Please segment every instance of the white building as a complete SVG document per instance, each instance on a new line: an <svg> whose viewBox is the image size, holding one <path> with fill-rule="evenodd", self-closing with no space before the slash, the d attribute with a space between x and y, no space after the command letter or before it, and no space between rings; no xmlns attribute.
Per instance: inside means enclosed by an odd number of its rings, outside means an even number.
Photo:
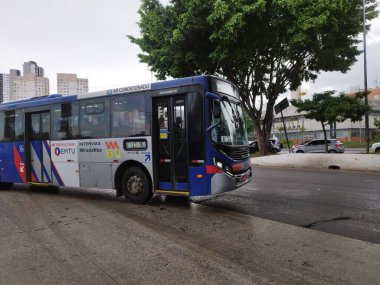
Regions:
<svg viewBox="0 0 380 285"><path fill-rule="evenodd" d="M24 62L23 67L23 74L24 76L30 74L35 74L37 78L38 77L44 77L44 70L43 68L38 66L36 62L32 61L28 61L30 62Z"/></svg>
<svg viewBox="0 0 380 285"><path fill-rule="evenodd" d="M22 76L15 76L13 79L13 83L12 87L13 91L11 95L11 100L17 100L48 95L49 93L49 79L44 77L39 77L32 73Z"/></svg>
<svg viewBox="0 0 380 285"><path fill-rule="evenodd" d="M87 94L88 92L88 79L78 78L76 74L72 74L58 73L57 76L57 93L63 95L78 95Z"/></svg>
<svg viewBox="0 0 380 285"><path fill-rule="evenodd" d="M308 139L323 139L323 133L321 123L317 121L305 118L304 113L297 113L295 106L290 106L282 111L289 140L298 141ZM340 123L336 123L336 129L331 129L331 126L326 126L327 136L332 137L335 132L335 137L342 141L364 141L365 135L365 129L364 116L362 121L353 123L350 119ZM380 119L380 88L371 89L368 97L369 105L373 108L369 115L369 121L370 137L378 131L374 124L374 119L376 118ZM280 139L284 139L285 137L284 129L281 114L276 114L273 120L272 133Z"/></svg>
<svg viewBox="0 0 380 285"><path fill-rule="evenodd" d="M10 74L0 74L0 103L7 102L10 100Z"/></svg>

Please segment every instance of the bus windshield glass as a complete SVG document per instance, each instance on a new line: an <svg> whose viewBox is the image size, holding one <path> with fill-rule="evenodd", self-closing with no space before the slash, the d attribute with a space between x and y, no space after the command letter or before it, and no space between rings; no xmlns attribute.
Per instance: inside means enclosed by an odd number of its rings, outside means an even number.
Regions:
<svg viewBox="0 0 380 285"><path fill-rule="evenodd" d="M233 97L239 100L239 94L237 88L233 85L232 84L216 78L212 78L211 81L211 90L216 93L222 93Z"/></svg>
<svg viewBox="0 0 380 285"><path fill-rule="evenodd" d="M236 146L247 145L248 143L247 134L245 124L243 118L243 113L240 104L235 103L224 97L220 102L213 100L212 108L211 113L213 114L211 123L214 127L211 132L212 140L216 143L225 145ZM214 110L219 109L217 112Z"/></svg>

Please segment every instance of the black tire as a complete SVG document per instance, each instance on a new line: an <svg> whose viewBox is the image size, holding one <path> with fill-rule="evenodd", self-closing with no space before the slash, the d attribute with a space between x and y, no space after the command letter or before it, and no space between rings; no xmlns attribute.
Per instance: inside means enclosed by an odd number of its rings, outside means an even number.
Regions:
<svg viewBox="0 0 380 285"><path fill-rule="evenodd" d="M305 152L301 150L297 150L296 153L303 153Z"/></svg>
<svg viewBox="0 0 380 285"><path fill-rule="evenodd" d="M141 168L137 167L129 167L124 173L122 177L121 184L121 188L125 199L129 201L134 203L141 204L145 203L151 199L153 195L149 182L148 178L145 173Z"/></svg>
<svg viewBox="0 0 380 285"><path fill-rule="evenodd" d="M375 153L380 153L380 148L376 148L375 151Z"/></svg>
<svg viewBox="0 0 380 285"><path fill-rule="evenodd" d="M327 152L329 153L336 153L338 152L332 149Z"/></svg>
<svg viewBox="0 0 380 285"><path fill-rule="evenodd" d="M0 190L9 190L13 185L13 183L9 182L0 182Z"/></svg>

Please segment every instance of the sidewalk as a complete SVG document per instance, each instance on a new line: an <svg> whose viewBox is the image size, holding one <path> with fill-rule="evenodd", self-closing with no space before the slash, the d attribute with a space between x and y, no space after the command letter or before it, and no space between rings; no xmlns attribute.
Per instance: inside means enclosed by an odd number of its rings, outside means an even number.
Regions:
<svg viewBox="0 0 380 285"><path fill-rule="evenodd" d="M310 154L286 153L288 154L275 155L253 158L251 160L252 165L276 167L298 168L321 169L328 169L330 168L351 171L380 172L380 155L370 154L347 154L349 153L340 154L308 153Z"/></svg>

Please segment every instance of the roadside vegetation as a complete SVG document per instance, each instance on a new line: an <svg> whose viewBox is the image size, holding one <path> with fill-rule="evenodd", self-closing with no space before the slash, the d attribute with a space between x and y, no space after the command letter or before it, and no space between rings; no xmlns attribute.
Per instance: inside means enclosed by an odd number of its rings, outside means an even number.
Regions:
<svg viewBox="0 0 380 285"><path fill-rule="evenodd" d="M348 96L344 94L340 94L339 96L334 96L335 91L332 90L314 94L311 100L309 99L303 101L302 99L295 100L291 100L292 105L294 105L299 113L306 112L305 117L309 119L313 119L321 123L325 142L325 152L328 153L327 133L326 126L330 125L337 122L342 122L349 119L353 122L361 121L365 113L371 110L370 106L365 105L363 101L364 93L358 93L354 96Z"/></svg>
<svg viewBox="0 0 380 285"><path fill-rule="evenodd" d="M332 71L347 72L361 53L358 36L362 33L362 0L345 0L335 1L317 0L313 1L303 0L228 1L224 0L172 0L169 5L162 5L159 0L142 0L139 12L141 18L139 22L140 33L138 37L128 35L131 42L139 46L142 51L139 55L140 61L146 63L158 79L182 77L200 74L214 74L230 80L238 87L244 108L254 125L261 154L271 151L267 143L271 135L274 105L279 95L289 90L296 90L302 82L315 80L322 71ZM368 22L378 15L376 0L366 0L366 18Z"/></svg>

